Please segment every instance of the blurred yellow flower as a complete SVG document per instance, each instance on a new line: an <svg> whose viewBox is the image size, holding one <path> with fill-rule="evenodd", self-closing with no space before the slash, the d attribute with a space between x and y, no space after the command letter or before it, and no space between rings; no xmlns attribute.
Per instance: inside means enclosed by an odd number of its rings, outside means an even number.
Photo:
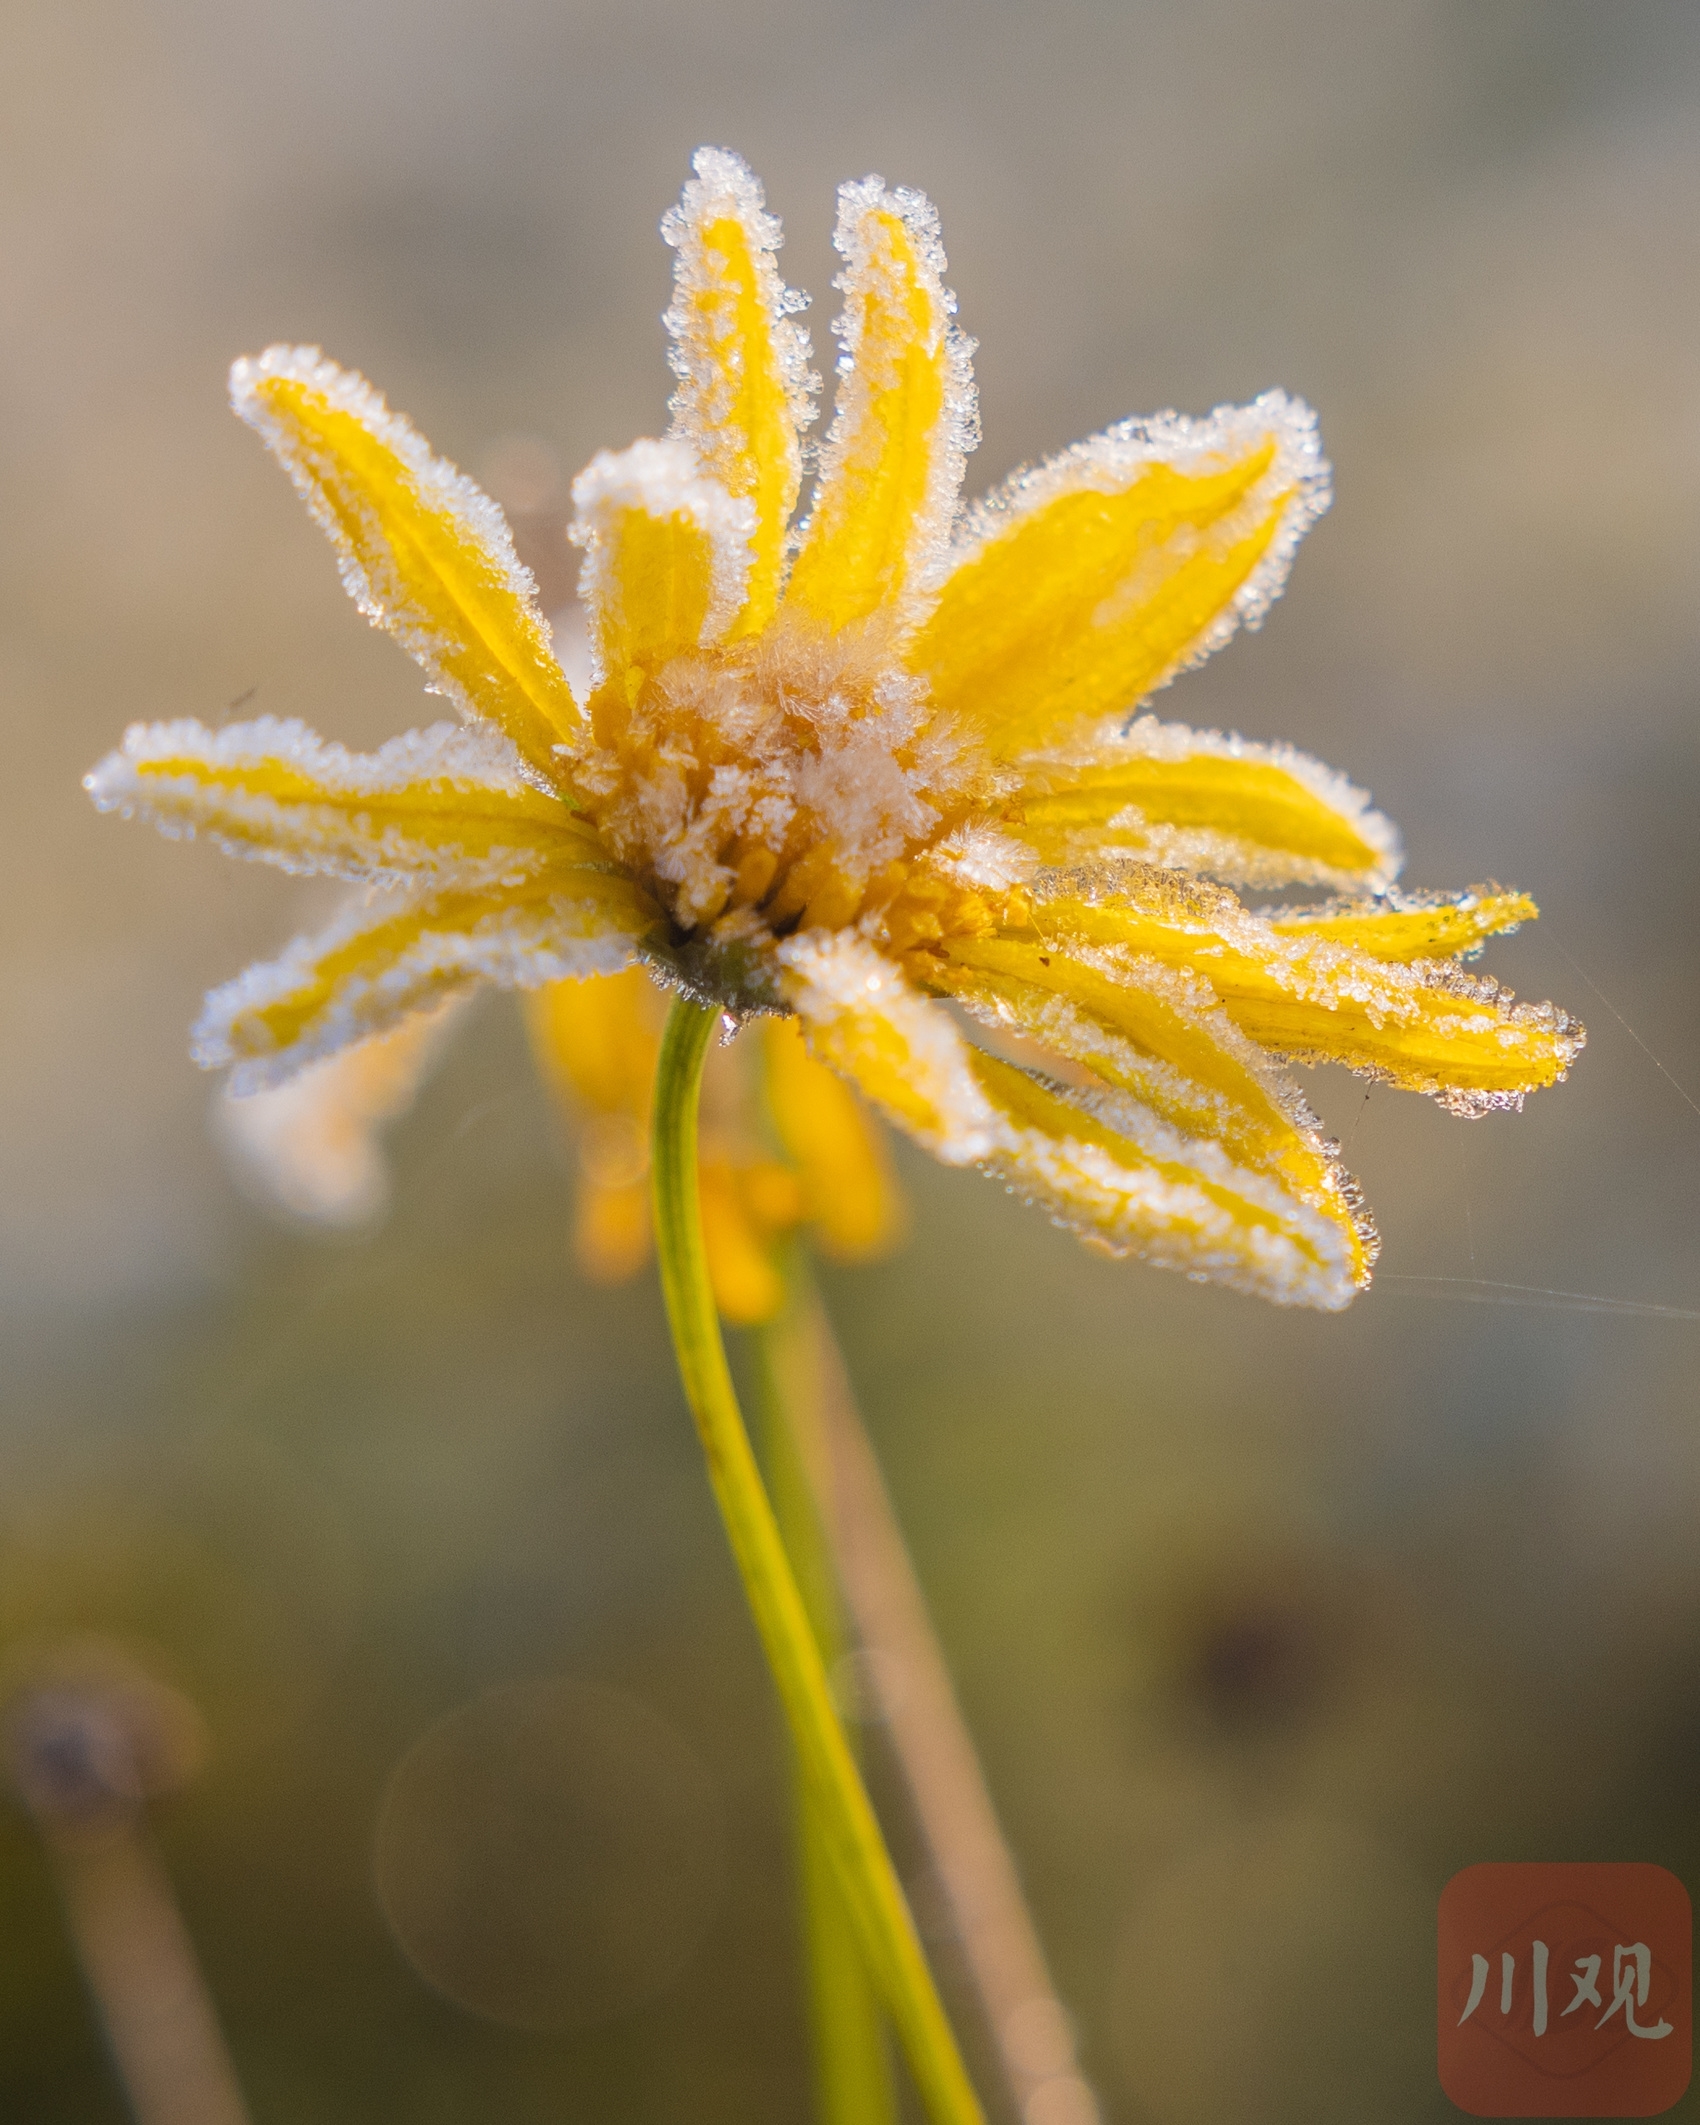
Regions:
<svg viewBox="0 0 1700 2125"><path fill-rule="evenodd" d="M717 1307L726 1320L749 1327L775 1317L786 1299L779 1243L804 1229L828 1259L847 1264L876 1260L898 1243L907 1217L879 1127L840 1077L809 1057L793 1019L764 1015L739 1042L715 1050L706 1074L699 1165L709 1268ZM640 968L549 984L524 996L532 1051L571 1140L575 1169L574 1255L582 1272L598 1283L620 1283L644 1269L651 1255L649 1118L664 1009L661 994ZM307 1065L280 1085L217 1102L215 1131L245 1184L264 1204L310 1224L347 1229L370 1221L388 1204L389 1178L380 1135L411 1103L441 1047L452 1003Z"/></svg>
<svg viewBox="0 0 1700 2125"><path fill-rule="evenodd" d="M706 1073L699 1157L701 1204L710 1276L718 1309L727 1320L747 1326L772 1318L785 1301L784 1282L774 1243L802 1227L829 1258L843 1262L869 1261L890 1250L903 1232L904 1211L877 1127L842 1081L807 1054L793 1019L765 1016L734 1046L717 1050ZM538 1063L573 1125L578 1161L575 1254L585 1272L598 1281L619 1282L645 1265L651 1252L648 1118L663 1015L659 993L641 969L552 984L527 997L527 1019Z"/></svg>
<svg viewBox="0 0 1700 2125"><path fill-rule="evenodd" d="M728 1011L790 1013L811 1050L946 1163L981 1165L1105 1247L1289 1303L1339 1308L1367 1281L1377 1242L1358 1195L1284 1065L1329 1059L1475 1115L1563 1077L1583 1038L1574 1020L1464 973L1460 958L1536 911L1521 894L1398 897L1395 831L1350 784L1295 751L1135 716L1137 704L1265 612L1329 490L1312 414L1278 391L1206 418L1127 421L1022 474L959 517L962 460L977 438L969 343L954 326L935 214L922 195L867 179L840 191L840 382L808 518L792 531L816 382L759 185L736 156L706 149L662 230L678 257L668 324L677 383L668 438L597 458L574 486L594 670L582 704L564 677L500 512L358 378L309 349L278 347L233 369L232 392L332 539L355 599L465 715L356 756L293 722L137 726L87 781L97 803L289 868L359 881L370 900L209 997L194 1052L252 1089L483 980L524 988L638 965ZM630 1259L640 1242L615 1102L606 1107L605 1259ZM1249 910L1231 887L1319 886L1344 897L1314 909ZM964 1020L1020 1044L997 1054L967 1037Z"/></svg>

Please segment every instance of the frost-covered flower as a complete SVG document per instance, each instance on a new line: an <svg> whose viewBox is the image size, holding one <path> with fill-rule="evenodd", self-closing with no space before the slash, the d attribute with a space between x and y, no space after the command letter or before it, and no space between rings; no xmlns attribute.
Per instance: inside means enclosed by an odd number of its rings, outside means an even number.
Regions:
<svg viewBox="0 0 1700 2125"><path fill-rule="evenodd" d="M811 1048L941 1160L990 1170L1105 1247L1282 1301L1336 1309L1367 1281L1377 1242L1359 1197L1285 1067L1327 1059L1478 1115L1563 1077L1583 1038L1574 1020L1465 973L1461 958L1536 911L1521 894L1396 895L1397 835L1359 790L1294 750L1157 722L1139 704L1266 611L1329 489L1312 414L1279 391L1205 418L1129 420L1013 479L959 516L962 460L977 438L969 343L954 326L935 214L923 196L869 179L841 190L838 396L806 521L792 530L816 383L759 185L736 156L706 149L662 231L676 252L669 435L595 460L574 486L594 666L582 703L564 677L500 512L358 377L299 347L236 363L231 390L335 544L347 589L463 715L357 756L292 722L138 726L88 780L96 802L303 873L329 873L372 888L368 901L212 994L195 1035L196 1058L254 1089L482 980L524 988L637 963L729 1010L794 1014ZM1250 910L1231 888L1302 886L1341 896L1320 907Z"/></svg>

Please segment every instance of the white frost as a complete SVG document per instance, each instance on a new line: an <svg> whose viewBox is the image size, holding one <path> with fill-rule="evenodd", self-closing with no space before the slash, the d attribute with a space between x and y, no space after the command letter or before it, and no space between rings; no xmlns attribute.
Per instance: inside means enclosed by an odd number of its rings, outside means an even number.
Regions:
<svg viewBox="0 0 1700 2125"><path fill-rule="evenodd" d="M731 426L731 387L737 382L732 325L722 310L725 300L716 260L701 240L703 230L719 219L732 219L742 229L752 256L794 429L798 433L817 418L818 375L811 369L809 336L795 320L809 298L784 286L773 257L784 241L780 221L766 210L762 185L740 157L728 150L704 146L693 156L694 177L685 184L680 202L663 215L661 234L676 251L674 301L662 319L670 336L669 363L680 385L670 400L671 436L694 446L704 467L713 474L750 447L750 438ZM800 467L800 446L793 440L790 488L793 499Z"/></svg>
<svg viewBox="0 0 1700 2125"><path fill-rule="evenodd" d="M1226 644L1240 625L1256 629L1281 591L1300 540L1331 502L1330 468L1322 453L1316 415L1304 402L1272 389L1246 406L1222 406L1200 419L1169 412L1124 421L1034 466L1019 470L967 512L947 559L949 573L974 558L1023 519L1063 495L1083 491L1124 493L1153 466L1162 465L1191 476L1219 472L1274 439L1273 461L1238 510L1210 535L1228 541L1263 516L1273 495L1290 489L1272 542L1227 604L1156 684L1161 687Z"/></svg>
<svg viewBox="0 0 1700 2125"><path fill-rule="evenodd" d="M635 960L638 925L617 923L603 901L562 890L499 903L461 927L427 925L386 959L344 973L311 1011L295 1040L276 1046L259 1013L317 989L322 964L362 935L406 912L407 903L349 906L315 937L296 938L276 960L258 963L209 994L192 1034L191 1055L204 1068L231 1066L230 1088L238 1097L281 1083L305 1065L397 1025L412 1014L487 982L500 987L533 988L554 980L618 971Z"/></svg>
<svg viewBox="0 0 1700 2125"><path fill-rule="evenodd" d="M840 343L834 419L822 447L817 499L842 476L846 458L868 418L873 395L890 386L894 378L872 371L863 329L865 301L875 294L890 308L907 308L906 294L876 217L893 215L902 223L916 255L932 312L932 335L925 352L944 351L945 396L937 427L929 441L925 497L911 527L905 575L908 590L904 618L915 620L930 600L929 591L951 564L951 538L967 456L980 442L978 402L971 363L976 344L953 323L958 301L943 279L947 266L936 208L923 192L906 186L888 190L878 175L841 186L834 244L846 264L833 283L846 299L832 330Z"/></svg>
<svg viewBox="0 0 1700 2125"><path fill-rule="evenodd" d="M1182 1138L1131 1099L1052 1088L1060 1098L1090 1115L1128 1144L1128 1156L1117 1157L1101 1144L1006 1123L1006 1141L989 1164L1016 1193L1047 1206L1059 1222L1114 1255L1124 1255L1281 1304L1337 1311L1355 1296L1347 1238L1330 1217L1295 1198L1273 1181L1238 1166L1214 1143ZM1238 1215L1235 1203L1263 1212L1267 1222Z"/></svg>
<svg viewBox="0 0 1700 2125"><path fill-rule="evenodd" d="M783 991L816 1054L846 1076L891 1119L945 1164L977 1164L992 1156L1000 1143L1000 1120L974 1073L969 1047L945 1010L915 991L891 962L860 938L848 932L810 931L793 936L778 947ZM857 1054L871 1052L903 1082L904 1105L895 1107L856 1066Z"/></svg>
<svg viewBox="0 0 1700 2125"><path fill-rule="evenodd" d="M84 779L98 809L144 818L173 839L203 836L227 853L264 861L297 875L328 875L380 886L422 880L463 889L511 883L545 866L552 854L582 861L599 854L590 828L538 782L509 740L489 723L440 723L392 738L374 754L356 753L321 737L299 719L265 717L213 731L192 718L127 728L122 745ZM244 772L261 781L278 771L306 787L283 795L241 785ZM458 804L440 807L450 793Z"/></svg>
<svg viewBox="0 0 1700 2125"><path fill-rule="evenodd" d="M540 659L549 658L547 629L535 605L536 581L518 557L506 519L495 502L447 460L437 457L417 430L364 377L329 360L317 346L277 345L233 363L229 381L232 408L262 437L335 550L343 584L365 617L393 634L426 671L428 686L470 717L482 713L461 683L445 670L442 659L449 645L420 613L375 521L368 522L364 553L357 551L332 496L345 508L360 509L364 498L352 491L345 468L272 411L261 388L267 378L282 377L300 381L396 455L426 510L447 520L459 537L477 549L491 573L522 607L535 635L532 646Z"/></svg>
<svg viewBox="0 0 1700 2125"><path fill-rule="evenodd" d="M1163 721L1149 714L1113 723L1065 751L1023 756L1023 768L1050 776L1059 792L1067 789L1069 771L1113 770L1120 761L1139 758L1177 762L1201 756L1259 762L1285 773L1330 810L1376 854L1374 867L1364 872L1340 869L1288 849L1254 843L1236 831L1154 820L1133 803L1113 815L1102 829L1081 829L1081 858L1122 850L1158 866L1215 877L1229 884L1270 888L1292 884L1317 884L1379 891L1393 883L1404 857L1396 824L1375 808L1370 794L1327 765L1283 742L1270 743Z"/></svg>
<svg viewBox="0 0 1700 2125"><path fill-rule="evenodd" d="M674 438L666 440L641 439L623 452L600 452L572 484L576 516L568 536L585 551L578 594L590 617L597 684L607 676L603 663L606 635L619 630L623 620L616 608L618 576L615 564L620 516L634 510L660 521L680 517L707 537L711 554L710 597L698 644L706 647L719 639L742 606L751 562L750 541L755 525L753 505L745 498L731 496L720 482L705 475L691 443Z"/></svg>
<svg viewBox="0 0 1700 2125"><path fill-rule="evenodd" d="M1291 1195L1275 1181L1237 1166L1216 1142L1182 1136L1132 1097L1108 1091L1081 1092L1040 1080L1082 1118L1082 1135L1054 1134L1015 1118L975 1068L974 1053L944 1008L922 996L873 947L846 933L809 932L781 943L782 987L816 1055L847 1075L893 1122L948 1165L979 1165L1096 1245L1285 1304L1338 1310L1354 1296L1348 1241L1334 1218ZM1126 1144L1123 1156L1090 1139L1086 1125L1095 1122ZM900 1100L882 1096L887 1072L903 1086ZM1235 1205L1263 1213L1248 1220Z"/></svg>
<svg viewBox="0 0 1700 2125"><path fill-rule="evenodd" d="M1038 868L1032 851L1015 836L1000 826L971 822L958 827L927 851L927 866L963 884L1003 893L1028 882Z"/></svg>

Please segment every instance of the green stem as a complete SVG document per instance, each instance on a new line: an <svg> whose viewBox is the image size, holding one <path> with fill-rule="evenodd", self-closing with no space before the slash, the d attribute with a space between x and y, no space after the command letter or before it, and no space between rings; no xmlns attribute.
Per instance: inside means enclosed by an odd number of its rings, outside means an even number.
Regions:
<svg viewBox="0 0 1700 2125"><path fill-rule="evenodd" d="M779 1315L752 1331L764 1463L779 1528L823 1662L830 1668L848 1647L842 1600L819 1509L825 1441L812 1322L812 1291L798 1246L786 1248L783 1269L786 1297ZM795 1831L807 1954L819 2125L896 2125L896 2101L877 2001L832 1860L831 1846L799 1760L795 1812Z"/></svg>
<svg viewBox="0 0 1700 2125"><path fill-rule="evenodd" d="M697 1182L697 1108L703 1062L719 1013L680 996L669 1015L657 1070L653 1116L653 1189L659 1267L681 1378L708 1462L710 1477L793 1740L862 1950L896 2030L933 2125L982 2125L982 2114L922 1952L915 1927L829 1691L826 1673L758 1471L732 1383L708 1279Z"/></svg>

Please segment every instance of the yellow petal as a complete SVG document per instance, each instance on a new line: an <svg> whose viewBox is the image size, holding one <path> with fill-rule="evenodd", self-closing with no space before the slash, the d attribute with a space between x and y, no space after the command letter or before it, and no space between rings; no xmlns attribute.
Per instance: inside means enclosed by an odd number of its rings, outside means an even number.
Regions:
<svg viewBox="0 0 1700 2125"><path fill-rule="evenodd" d="M1129 1099L1067 1091L970 1046L943 1010L923 999L866 942L843 933L805 933L780 947L785 987L813 1053L849 1077L874 1104L947 1164L980 1164L1099 1246L1286 1303L1335 1309L1350 1301L1358 1274L1353 1246L1337 1220L1298 1198L1272 1178L1237 1166L1217 1144L1185 1140Z"/></svg>
<svg viewBox="0 0 1700 2125"><path fill-rule="evenodd" d="M1406 967L1328 938L1284 937L1222 890L1149 871L1089 897L1060 895L1033 906L1034 929L1061 942L1110 944L1206 975L1234 1023L1259 1045L1297 1060L1338 1062L1373 1078L1430 1094L1450 1110L1466 1115L1519 1105L1528 1092L1561 1080L1584 1042L1583 1028L1553 1004L1521 1005L1491 982L1476 979L1448 961L1419 960Z"/></svg>
<svg viewBox="0 0 1700 2125"><path fill-rule="evenodd" d="M721 639L743 605L750 571L754 511L749 499L735 499L716 481L702 476L696 453L688 443L641 441L622 453L600 453L573 484L576 517L570 535L585 551L579 591L588 616L597 685L603 694L628 703L645 677L667 660Z"/></svg>
<svg viewBox="0 0 1700 2125"><path fill-rule="evenodd" d="M702 469L733 497L750 502L754 520L745 604L729 631L735 635L759 632L772 619L783 579L786 533L800 484L800 429L815 417L807 335L792 317L804 300L787 292L773 258L783 239L778 219L766 212L761 185L738 156L720 149L698 150L680 203L663 218L662 236L677 251L673 300L665 319L672 341L670 361L680 384L670 403L673 436L693 445Z"/></svg>
<svg viewBox="0 0 1700 2125"><path fill-rule="evenodd" d="M390 1031L320 1060L287 1082L242 1098L222 1091L215 1110L217 1136L246 1186L266 1207L315 1225L344 1228L365 1224L383 1213L391 1188L380 1132L409 1108L459 1008L456 1000L437 1010L420 1012Z"/></svg>
<svg viewBox="0 0 1700 2125"><path fill-rule="evenodd" d="M1273 391L1246 408L1226 408L1198 423L1169 415L1112 429L1015 478L971 514L935 610L912 647L910 661L943 713L982 734L998 756L1013 757L1075 741L1226 641L1241 622L1255 626L1279 591L1298 540L1328 501L1327 473L1309 409Z"/></svg>
<svg viewBox="0 0 1700 2125"><path fill-rule="evenodd" d="M966 455L978 439L971 345L950 322L955 300L943 283L945 264L935 211L921 194L905 189L889 193L877 177L842 187L835 245L844 259L840 371L833 424L824 444L814 503L786 600L836 631L888 606L900 621L915 610L915 600L944 551Z"/></svg>
<svg viewBox="0 0 1700 2125"><path fill-rule="evenodd" d="M1274 1180L1236 1167L1216 1145L1179 1138L1130 1102L1068 1091L996 1057L975 1053L975 1074L1004 1127L991 1169L1102 1249L1283 1304L1338 1310L1348 1304L1362 1281L1350 1235L1336 1220L1284 1190Z"/></svg>
<svg viewBox="0 0 1700 2125"><path fill-rule="evenodd" d="M583 1274L594 1283L611 1286L628 1281L646 1266L652 1248L648 1182L606 1185L582 1178L576 1191L573 1234L573 1256Z"/></svg>
<svg viewBox="0 0 1700 2125"><path fill-rule="evenodd" d="M849 1079L879 1110L947 1164L970 1164L990 1156L998 1140L993 1118L977 1083L969 1048L945 1011L916 992L896 966L852 931L800 932L778 947L781 992L797 1014L809 1049L817 1058Z"/></svg>
<svg viewBox="0 0 1700 2125"><path fill-rule="evenodd" d="M412 1013L485 982L521 988L629 963L659 921L653 905L624 875L586 870L556 873L516 888L477 894L446 894L400 907L349 908L314 939L298 938L278 960L254 966L209 996L195 1030L192 1053L205 1068L232 1064L232 1087L238 1094L281 1081L307 1062L393 1026Z"/></svg>
<svg viewBox="0 0 1700 2125"><path fill-rule="evenodd" d="M624 1282L643 1268L650 1255L648 1128L650 1100L663 1008L658 990L641 965L614 972L548 982L523 994L524 1019L540 1077L554 1097L577 1154L573 1254L584 1275L601 1285Z"/></svg>
<svg viewBox="0 0 1700 2125"><path fill-rule="evenodd" d="M1294 1085L1277 1066L1234 1026L1207 981L1199 976L1109 948L1059 944L1049 939L1006 935L957 940L912 960L915 977L960 1002L978 1017L1084 1070L1133 1098L1181 1139L1217 1143L1237 1165L1269 1177L1338 1226L1355 1282L1365 1283L1378 1243L1354 1182L1344 1172Z"/></svg>
<svg viewBox="0 0 1700 2125"><path fill-rule="evenodd" d="M441 724L397 738L368 756L322 740L300 721L264 718L214 732L191 720L129 728L121 748L84 779L99 809L145 817L175 839L201 834L229 853L257 858L298 874L321 874L378 885L413 883L467 891L514 882L553 866L611 864L589 823L523 772L519 755L507 739L487 724Z"/></svg>
<svg viewBox="0 0 1700 2125"><path fill-rule="evenodd" d="M716 1305L723 1317L737 1325L750 1326L773 1317L784 1302L785 1286L764 1234L757 1227L743 1199L736 1170L728 1158L705 1154L699 1162L699 1189L705 1250Z"/></svg>
<svg viewBox="0 0 1700 2125"><path fill-rule="evenodd" d="M660 993L642 966L630 966L618 972L552 982L532 990L524 997L525 1019L540 1073L576 1121L580 1112L628 1117L646 1129L664 1008Z"/></svg>
<svg viewBox="0 0 1700 2125"><path fill-rule="evenodd" d="M232 404L278 458L337 552L345 585L367 617L396 637L426 671L429 685L465 711L493 721L546 777L558 774L554 748L572 737L579 721L571 690L554 657L529 572L519 562L501 512L473 483L431 452L417 432L361 377L324 359L316 348L274 346L256 359L238 360L231 372Z"/></svg>
<svg viewBox="0 0 1700 2125"><path fill-rule="evenodd" d="M1274 886L1296 883L1378 887L1390 882L1399 865L1398 837L1390 822L1370 807L1367 795L1317 762L1287 746L1269 746L1145 718L1069 757L1043 757L1025 762L1011 830L1048 866L1068 867L1118 856L1216 877L1226 882Z"/></svg>
<svg viewBox="0 0 1700 2125"><path fill-rule="evenodd" d="M802 1180L804 1210L825 1253L840 1261L861 1261L878 1257L900 1241L905 1223L904 1208L886 1149L873 1121L840 1076L809 1055L794 1019L768 1018L761 1021L762 1053L768 1109L781 1146Z"/></svg>
<svg viewBox="0 0 1700 2125"><path fill-rule="evenodd" d="M1391 962L1473 955L1489 936L1509 933L1539 914L1530 896L1483 886L1452 896L1393 896L1386 900L1313 909L1268 911L1269 927L1277 936L1302 940L1320 937L1350 946L1375 959Z"/></svg>

